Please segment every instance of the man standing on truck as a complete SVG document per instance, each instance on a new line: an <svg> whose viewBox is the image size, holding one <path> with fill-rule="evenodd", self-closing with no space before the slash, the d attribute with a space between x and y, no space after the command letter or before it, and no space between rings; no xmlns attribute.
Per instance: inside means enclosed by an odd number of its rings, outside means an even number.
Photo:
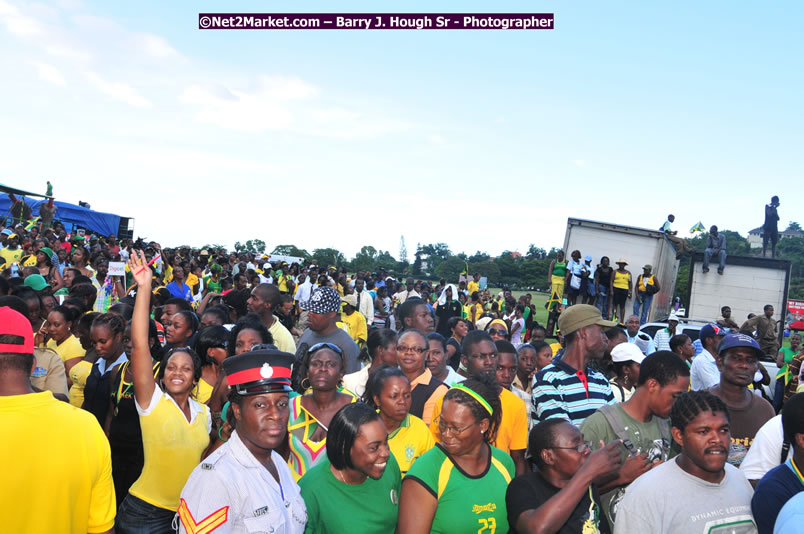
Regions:
<svg viewBox="0 0 804 534"><path fill-rule="evenodd" d="M652 274L652 265L646 264L643 268L643 273L637 277L636 284L637 294L634 300L634 306L633 310L634 314L640 317L640 324L647 323L647 316L652 303L653 296L661 290L660 285L657 277ZM640 315L640 306L642 307Z"/></svg>
<svg viewBox="0 0 804 534"><path fill-rule="evenodd" d="M773 320L774 308L770 303L764 306L764 315L757 315L750 319L744 322L740 329L744 330L748 329L752 330L756 330L756 338L763 353L770 359L775 361L779 350L778 336L776 328L777 321Z"/></svg>
<svg viewBox="0 0 804 534"><path fill-rule="evenodd" d="M686 240L677 236L677 231L671 230L671 225L675 220L674 214L669 214L667 220L664 224L661 229L669 240L674 244L677 253L675 258L678 259L682 256L683 252L691 253L693 251Z"/></svg>
<svg viewBox="0 0 804 534"><path fill-rule="evenodd" d="M707 239L706 248L704 254L704 259L702 267L702 273L709 273L709 264L711 256L716 256L719 260L718 274L722 275L724 270L727 256L726 249L726 242L725 235L718 233L718 227L714 224L710 229L710 234Z"/></svg>
<svg viewBox="0 0 804 534"><path fill-rule="evenodd" d="M777 224L779 220L778 212L777 209L779 205L779 196L773 196L770 203L765 206L765 218L763 226L763 249L762 254L765 258L768 241L771 241L772 253L772 258L775 258L776 245L779 237L778 228Z"/></svg>

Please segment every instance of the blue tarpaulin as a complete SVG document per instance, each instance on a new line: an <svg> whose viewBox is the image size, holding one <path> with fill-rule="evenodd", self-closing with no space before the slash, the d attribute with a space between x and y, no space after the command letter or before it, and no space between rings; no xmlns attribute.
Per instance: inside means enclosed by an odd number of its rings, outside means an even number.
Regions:
<svg viewBox="0 0 804 534"><path fill-rule="evenodd" d="M69 232L71 225L77 225L98 234L106 236L118 233L121 217L114 214L99 212L66 202L54 201L58 209L55 214L55 219L63 221ZM10 214L12 203L8 196L2 195L0 199L0 214L8 218ZM48 201L26 197L25 202L31 207L34 218L39 215L39 206Z"/></svg>

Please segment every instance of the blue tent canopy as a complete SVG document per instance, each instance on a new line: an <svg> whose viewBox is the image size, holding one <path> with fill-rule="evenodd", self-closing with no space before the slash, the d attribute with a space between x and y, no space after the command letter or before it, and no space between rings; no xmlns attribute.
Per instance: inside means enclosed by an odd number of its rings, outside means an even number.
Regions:
<svg viewBox="0 0 804 534"><path fill-rule="evenodd" d="M68 231L72 230L71 226L77 225L98 234L106 236L118 233L121 217L114 214L99 212L66 202L53 201L58 208L54 217L63 222ZM25 198L25 202L30 206L34 217L39 215L39 206L48 201L44 200ZM8 196L2 195L0 199L0 213L9 216L12 204Z"/></svg>

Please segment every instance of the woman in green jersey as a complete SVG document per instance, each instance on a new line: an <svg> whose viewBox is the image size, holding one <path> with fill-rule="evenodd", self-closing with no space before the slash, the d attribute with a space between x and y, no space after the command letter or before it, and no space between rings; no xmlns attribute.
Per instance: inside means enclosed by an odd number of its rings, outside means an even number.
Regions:
<svg viewBox="0 0 804 534"><path fill-rule="evenodd" d="M490 445L500 424L501 410L497 385L493 378L485 376L474 376L454 386L445 395L438 424L442 439L440 443L416 460L404 479L400 504L398 534L448 533L452 534L473 533L504 533L509 531L505 502L506 489L515 472L514 462L508 454Z"/></svg>

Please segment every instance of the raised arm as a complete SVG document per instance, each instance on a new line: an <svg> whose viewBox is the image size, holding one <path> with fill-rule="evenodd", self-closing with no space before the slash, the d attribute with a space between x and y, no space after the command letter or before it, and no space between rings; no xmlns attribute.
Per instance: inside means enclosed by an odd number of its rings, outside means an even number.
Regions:
<svg viewBox="0 0 804 534"><path fill-rule="evenodd" d="M141 250L135 250L128 260L128 266L137 285L137 291L131 330L133 353L130 357L133 377L135 400L141 408L146 409L150 404L155 388L155 382L149 345L149 310L151 291L152 270L147 266L144 254Z"/></svg>

